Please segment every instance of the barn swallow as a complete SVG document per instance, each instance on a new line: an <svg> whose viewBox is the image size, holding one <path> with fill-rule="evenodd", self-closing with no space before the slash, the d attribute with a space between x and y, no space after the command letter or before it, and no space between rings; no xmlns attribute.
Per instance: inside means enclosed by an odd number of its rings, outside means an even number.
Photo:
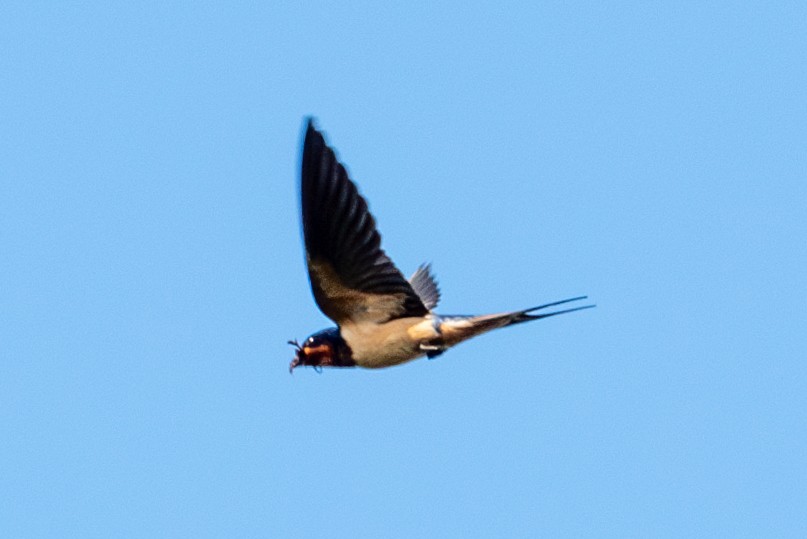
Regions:
<svg viewBox="0 0 807 539"><path fill-rule="evenodd" d="M295 356L290 365L290 371L299 366L378 368L393 366L424 356L432 359L458 343L491 330L593 307L589 305L542 313L543 309L587 298L583 296L553 302L523 310L484 315L448 316L433 312L440 298L440 291L429 265L422 265L408 281L381 248L381 238L367 204L323 136L308 118L305 128L301 173L301 196L302 224L308 272L314 299L323 313L338 325L315 333L302 342L289 341L295 348Z"/></svg>

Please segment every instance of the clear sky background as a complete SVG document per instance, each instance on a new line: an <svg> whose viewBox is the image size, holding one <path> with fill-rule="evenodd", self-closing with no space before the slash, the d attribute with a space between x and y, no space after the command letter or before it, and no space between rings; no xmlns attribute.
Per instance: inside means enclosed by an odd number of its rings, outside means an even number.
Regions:
<svg viewBox="0 0 807 539"><path fill-rule="evenodd" d="M13 2L0 13L0 537L26 537L807 537L807 11L803 2L403 3L394 8L375 2L192 4L156 2L82 4ZM441 356L385 370L286 370L293 352L286 342L330 325L312 300L303 262L296 192L303 118L313 114L371 204L389 253L406 274L430 260L443 287L442 313L477 313L514 309L587 293L598 308L492 333Z"/></svg>

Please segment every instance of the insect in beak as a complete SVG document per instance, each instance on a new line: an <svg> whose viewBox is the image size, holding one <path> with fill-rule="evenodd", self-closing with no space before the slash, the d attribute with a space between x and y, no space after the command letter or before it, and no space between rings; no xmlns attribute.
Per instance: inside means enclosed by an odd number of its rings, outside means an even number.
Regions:
<svg viewBox="0 0 807 539"><path fill-rule="evenodd" d="M288 343L295 348L295 357L291 362L289 368L289 372L293 374L294 368L301 364L301 360L300 355L303 351L300 345L297 340L289 340Z"/></svg>

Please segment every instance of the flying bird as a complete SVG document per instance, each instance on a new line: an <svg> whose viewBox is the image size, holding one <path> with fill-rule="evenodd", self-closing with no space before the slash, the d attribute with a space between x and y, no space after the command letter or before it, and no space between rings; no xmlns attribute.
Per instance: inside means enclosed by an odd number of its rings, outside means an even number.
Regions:
<svg viewBox="0 0 807 539"><path fill-rule="evenodd" d="M589 305L542 313L543 309L587 298L583 296L553 302L523 310L483 315L447 316L433 312L440 298L440 290L429 265L421 265L408 281L381 248L381 238L366 202L322 135L308 118L306 123L302 157L301 184L302 223L308 272L315 301L323 313L338 325L315 333L302 342L289 341L295 348L295 356L290 365L290 373L298 366L383 368L400 364L424 356L432 359L458 343L491 330L593 307Z"/></svg>

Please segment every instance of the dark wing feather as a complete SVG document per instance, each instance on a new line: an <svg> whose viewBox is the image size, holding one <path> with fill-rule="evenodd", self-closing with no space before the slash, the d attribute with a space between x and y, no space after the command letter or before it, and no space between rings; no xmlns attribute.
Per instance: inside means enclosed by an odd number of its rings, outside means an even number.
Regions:
<svg viewBox="0 0 807 539"><path fill-rule="evenodd" d="M436 307L441 297L440 291L436 279L432 273L430 264L422 264L416 271L409 280L413 288L424 304L430 311Z"/></svg>
<svg viewBox="0 0 807 539"><path fill-rule="evenodd" d="M303 150L301 186L303 226L309 273L314 297L322 312L338 323L370 321L380 323L396 318L425 315L429 312L415 291L381 248L380 237L366 203L342 165L309 119L307 124Z"/></svg>

